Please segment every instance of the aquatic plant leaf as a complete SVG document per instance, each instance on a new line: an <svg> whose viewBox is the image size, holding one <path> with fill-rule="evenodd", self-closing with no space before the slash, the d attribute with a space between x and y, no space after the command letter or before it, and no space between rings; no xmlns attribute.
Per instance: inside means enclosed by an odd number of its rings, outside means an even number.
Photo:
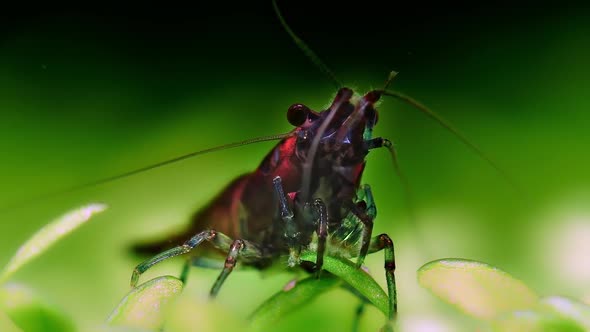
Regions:
<svg viewBox="0 0 590 332"><path fill-rule="evenodd" d="M250 319L252 326L256 329L262 329L271 325L282 317L295 311L316 297L325 292L345 283L364 296L381 311L388 316L389 306L388 297L379 284L366 272L358 267L349 260L326 256L324 259L323 269L329 272L324 274L318 280L314 275L297 282L291 287L282 290L266 301L251 315ZM317 255L313 252L306 252L301 255L301 260L315 261Z"/></svg>
<svg viewBox="0 0 590 332"><path fill-rule="evenodd" d="M0 307L6 314L14 324L24 331L31 332L51 331L70 332L76 331L75 327L71 319L61 310L54 304L48 302L34 291L25 285L13 283L7 283L0 288ZM0 329L1 332L5 329Z"/></svg>
<svg viewBox="0 0 590 332"><path fill-rule="evenodd" d="M538 297L526 284L503 271L485 263L470 260L449 258L429 262L418 269L418 281L421 286L427 289L444 301L455 306L465 313L479 319L490 320L501 314L521 310L531 309L538 302Z"/></svg>
<svg viewBox="0 0 590 332"><path fill-rule="evenodd" d="M250 318L250 323L254 330L264 330L283 317L303 307L304 304L308 303L318 296L335 287L341 282L338 278L332 277L324 277L317 279L314 275L295 283L293 287L285 288L274 295L257 308Z"/></svg>
<svg viewBox="0 0 590 332"><path fill-rule="evenodd" d="M6 281L11 275L23 266L45 251L59 240L86 222L95 214L103 211L108 207L103 204L93 203L71 211L51 222L40 229L27 241L21 246L3 270L0 278L0 282Z"/></svg>
<svg viewBox="0 0 590 332"><path fill-rule="evenodd" d="M354 263L347 259L325 256L324 258L323 269L339 277L364 296L376 307L386 315L388 315L389 309L389 300L388 296L381 287L370 274L361 268L357 267ZM301 255L301 260L316 261L316 252L306 252Z"/></svg>
<svg viewBox="0 0 590 332"><path fill-rule="evenodd" d="M502 315L493 321L491 325L493 332L511 332L515 331L522 332L549 332L553 331L566 332L583 332L588 330L575 321L561 317L555 313L543 312L536 310L525 310L523 311L517 311Z"/></svg>
<svg viewBox="0 0 590 332"><path fill-rule="evenodd" d="M0 331L13 332L22 332L22 330L15 325L15 324L5 312L0 311Z"/></svg>
<svg viewBox="0 0 590 332"><path fill-rule="evenodd" d="M571 320L579 324L586 331L590 331L590 306L577 300L561 296L551 296L541 299L538 306L538 310L542 312L550 312L562 318Z"/></svg>
<svg viewBox="0 0 590 332"><path fill-rule="evenodd" d="M149 329L159 329L163 326L167 310L170 304L180 295L183 288L183 282L176 278L171 276L163 276L148 281L131 290L122 300L109 317L107 321L110 325L131 327Z"/></svg>

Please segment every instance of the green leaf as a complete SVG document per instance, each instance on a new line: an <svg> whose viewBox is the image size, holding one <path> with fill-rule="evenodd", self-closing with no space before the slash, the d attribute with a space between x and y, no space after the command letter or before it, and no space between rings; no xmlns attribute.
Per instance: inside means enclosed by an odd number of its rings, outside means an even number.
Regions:
<svg viewBox="0 0 590 332"><path fill-rule="evenodd" d="M250 318L251 326L256 330L264 330L265 327L270 327L275 322L286 315L291 313L299 309L306 303L308 303L321 294L337 286L341 281L337 278L330 276L323 277L319 279L312 276L297 282L292 288L285 288L267 300L260 306L255 311Z"/></svg>
<svg viewBox="0 0 590 332"><path fill-rule="evenodd" d="M584 328L585 331L590 331L590 307L584 303L566 297L558 296L552 296L541 299L538 306L540 312L551 312L562 318L568 319L577 323Z"/></svg>
<svg viewBox="0 0 590 332"><path fill-rule="evenodd" d="M372 276L362 269L357 267L354 263L349 260L327 256L325 256L324 259L323 269L339 277L367 298L370 302L387 316L389 313L389 300L388 296L383 290L379 284L374 280ZM314 262L316 261L316 252L306 252L301 255L301 259Z"/></svg>
<svg viewBox="0 0 590 332"><path fill-rule="evenodd" d="M526 310L524 311L516 311L503 315L492 322L492 329L496 332L511 332L515 331L522 332L580 332L589 331L573 320L561 317L555 313L543 312L536 310Z"/></svg>
<svg viewBox="0 0 590 332"><path fill-rule="evenodd" d="M24 331L30 332L45 331L58 331L62 332L75 331L74 325L67 315L57 309L55 305L50 304L37 295L30 288L19 284L9 283L0 288L0 306L15 324Z"/></svg>
<svg viewBox="0 0 590 332"><path fill-rule="evenodd" d="M183 282L176 278L171 276L163 276L148 281L131 290L123 299L107 320L109 324L114 325L151 329L160 329L163 325L166 311L171 302L180 295L183 288Z"/></svg>
<svg viewBox="0 0 590 332"><path fill-rule="evenodd" d="M507 312L530 309L538 302L538 296L520 280L497 268L481 262L462 259L443 259L430 262L418 269L418 281L421 286L427 289L444 301L457 307L467 314L480 319L489 320Z"/></svg>
<svg viewBox="0 0 590 332"><path fill-rule="evenodd" d="M254 328L260 330L267 327L284 316L302 307L302 305L309 302L319 295L339 285L344 281L368 299L374 305L386 315L388 315L389 307L387 295L376 281L366 272L348 260L326 256L324 260L323 270L324 269L334 275L325 274L318 280L314 275L296 283L294 287L282 290L266 301L254 312L250 318L251 323ZM308 252L301 255L301 260L315 261L317 255L313 252Z"/></svg>
<svg viewBox="0 0 590 332"><path fill-rule="evenodd" d="M200 297L196 298L194 293L184 292L174 303L170 308L166 316L165 328L164 331L169 332L177 332L196 331L200 332L237 331L245 331L248 326L248 322L227 307L227 304L223 304L218 301L213 301L208 297L204 298Z"/></svg>
<svg viewBox="0 0 590 332"><path fill-rule="evenodd" d="M530 310L512 312L501 316L494 320L492 325L495 331L502 332L514 331L525 332L544 332L548 331L571 332L581 332L590 330L590 306L569 298L557 296L550 296L542 299Z"/></svg>
<svg viewBox="0 0 590 332"><path fill-rule="evenodd" d="M6 281L11 275L24 265L29 262L42 253L59 240L90 219L91 216L106 209L106 205L93 203L72 211L53 221L43 227L32 236L28 241L23 244L12 258L4 269L0 278L0 282Z"/></svg>
<svg viewBox="0 0 590 332"><path fill-rule="evenodd" d="M11 332L22 332L22 330L15 325L15 324L5 312L0 311L0 331Z"/></svg>

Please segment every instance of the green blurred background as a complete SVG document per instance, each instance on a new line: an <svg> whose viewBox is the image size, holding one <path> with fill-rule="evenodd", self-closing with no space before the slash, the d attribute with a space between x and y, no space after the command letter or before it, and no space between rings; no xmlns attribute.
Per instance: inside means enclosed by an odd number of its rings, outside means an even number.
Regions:
<svg viewBox="0 0 590 332"><path fill-rule="evenodd" d="M218 152L75 193L29 199L215 145L291 130L285 116L288 105L300 101L319 111L329 103L335 92L328 79L303 56L280 26L269 2L181 7L62 8L51 5L5 12L0 35L0 187L0 263L7 262L20 244L42 225L68 210L96 200L109 204L111 208L12 278L28 284L70 314L82 331L101 324L129 288L128 279L139 260L125 251L134 241L163 236L179 227L231 179L255 168L274 143L265 143ZM559 294L590 300L590 204L589 144L590 140L590 74L589 11L583 7L527 8L475 6L451 7L386 7L383 3L367 2L354 9L334 1L324 9L309 1L279 3L289 24L347 85L359 92L381 87L390 69L400 73L392 86L422 101L452 122L516 179L523 191L514 190L502 177L444 129L413 109L394 100L382 100L376 134L394 140L413 192L417 222L410 224L402 190L384 150L370 153L363 182L372 184L379 212L375 232L388 232L396 243L400 313L406 331L417 331L431 322L442 329L472 328L455 311L445 307L416 285L415 270L427 261L448 256L482 260L510 272L544 295ZM262 276L254 270L233 273L218 297L216 308L241 319L293 277L288 274ZM357 300L343 291L333 291L283 321L277 330L349 330ZM218 271L193 269L187 292L202 304ZM144 277L179 273L182 263L179 259L156 267ZM383 285L382 254L376 254L366 261L376 279ZM363 322L363 331L380 327L382 314L371 308ZM224 330L211 315L203 330Z"/></svg>

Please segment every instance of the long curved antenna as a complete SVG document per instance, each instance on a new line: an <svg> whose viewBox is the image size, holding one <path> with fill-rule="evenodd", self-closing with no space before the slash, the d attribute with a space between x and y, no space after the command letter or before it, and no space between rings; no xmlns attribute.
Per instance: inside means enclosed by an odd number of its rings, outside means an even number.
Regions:
<svg viewBox="0 0 590 332"><path fill-rule="evenodd" d="M410 219L414 223L416 222L413 197L409 183L407 178L401 168L399 162L397 152L391 141L385 139L383 146L387 148L390 154L394 170L400 181L406 199L407 207Z"/></svg>
<svg viewBox="0 0 590 332"><path fill-rule="evenodd" d="M200 155L223 150L242 146L260 142L270 141L282 139L292 134L290 133L257 137L210 148L193 152L183 155L161 162L143 167L117 175L80 185L70 188L68 191L78 190L83 188L102 184L128 177L140 173L164 166L174 163Z"/></svg>
<svg viewBox="0 0 590 332"><path fill-rule="evenodd" d="M6 206L0 208L0 211L29 202L41 199L70 193L94 186L100 185L128 177L154 169L158 168L190 158L209 153L242 146L260 142L270 141L282 139L292 134L292 132L281 134L257 137L222 145L193 152L183 155L164 161L143 167L120 174L101 179L78 185L62 190L55 192L43 194L23 201Z"/></svg>
<svg viewBox="0 0 590 332"><path fill-rule="evenodd" d="M293 41L303 52L322 72L328 76L328 77L336 87L338 89L342 87L343 85L336 77L334 74L322 60L318 57L316 53L311 50L304 41L299 38L292 30L286 22L283 17L281 13L275 0L273 0L272 2L276 14L281 24L286 31L291 37Z"/></svg>
<svg viewBox="0 0 590 332"><path fill-rule="evenodd" d="M485 161L493 168L508 182L515 188L519 188L515 181L511 178L507 172L503 170L500 166L484 153L482 150L469 140L449 122L424 105L418 101L400 92L396 91L383 89L384 90L377 90L383 95L393 97L398 99L416 108L437 122L442 126L453 134L463 143Z"/></svg>

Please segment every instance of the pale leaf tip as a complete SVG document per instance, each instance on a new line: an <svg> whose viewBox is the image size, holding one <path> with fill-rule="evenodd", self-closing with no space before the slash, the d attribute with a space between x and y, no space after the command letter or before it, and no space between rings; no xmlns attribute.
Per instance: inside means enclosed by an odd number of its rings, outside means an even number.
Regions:
<svg viewBox="0 0 590 332"><path fill-rule="evenodd" d="M108 205L101 203L90 203L74 210L72 210L42 227L25 242L17 251L5 267L0 277L0 282L7 280L11 275L24 265L46 250L56 242L89 220L93 215L101 212L107 209Z"/></svg>
<svg viewBox="0 0 590 332"><path fill-rule="evenodd" d="M505 272L495 267L485 263L472 260L447 258L429 262L418 269L418 283L444 301L455 306L465 313L474 317L486 320L492 319L503 313L531 308L538 301L538 296L525 284L520 280Z"/></svg>

